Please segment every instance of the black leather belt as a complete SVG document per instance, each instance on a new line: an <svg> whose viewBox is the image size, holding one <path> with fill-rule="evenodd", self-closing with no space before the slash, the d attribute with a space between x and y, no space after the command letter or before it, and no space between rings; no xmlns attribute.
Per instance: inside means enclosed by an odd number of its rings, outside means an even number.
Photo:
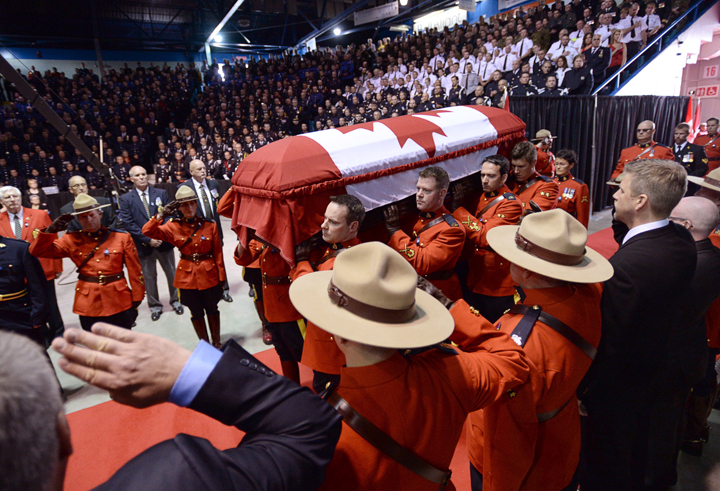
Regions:
<svg viewBox="0 0 720 491"><path fill-rule="evenodd" d="M124 279L124 274L120 273L112 275L107 275L91 276L80 273L78 276L78 280L81 281L103 285Z"/></svg>
<svg viewBox="0 0 720 491"><path fill-rule="evenodd" d="M192 254L181 254L180 257L182 259L194 262L196 264L204 260L211 259L213 258L212 254L206 253L200 254L202 253L194 253Z"/></svg>
<svg viewBox="0 0 720 491"><path fill-rule="evenodd" d="M263 273L262 278L262 284L266 286L269 285L286 285L290 284L292 280L289 276L269 276Z"/></svg>

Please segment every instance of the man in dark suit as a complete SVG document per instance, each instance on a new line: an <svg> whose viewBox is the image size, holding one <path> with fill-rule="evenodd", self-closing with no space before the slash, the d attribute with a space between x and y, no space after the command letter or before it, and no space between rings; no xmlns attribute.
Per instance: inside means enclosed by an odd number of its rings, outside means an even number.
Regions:
<svg viewBox="0 0 720 491"><path fill-rule="evenodd" d="M708 170L708 159L702 146L689 143L687 140L690 130L690 125L686 123L679 123L674 130L674 142L673 153L677 162L684 167L689 176L704 177ZM699 188L699 186L689 181L686 196L694 195Z"/></svg>
<svg viewBox="0 0 720 491"><path fill-rule="evenodd" d="M695 242L697 251L697 263L691 285L682 304L682 319L670 333L670 358L666 367L656 377L656 386L662 397L654 398L649 412L650 424L652 428L649 450L650 459L645 482L652 489L668 489L677 483L677 463L683 415L692 388L692 396L688 408L693 408L696 395L707 396L713 384L717 387L714 366L716 352L709 356L705 317L711 305L720 294L720 249L716 248L708 237L718 224L718 209L712 201L699 197L685 197L674 209L669 220L688 229ZM682 447L702 450L702 434L705 429L704 423L688 440L698 440ZM689 417L688 421L707 418L704 411L699 418ZM712 381L709 387L704 379L707 374Z"/></svg>
<svg viewBox="0 0 720 491"><path fill-rule="evenodd" d="M140 261L146 289L148 305L151 311L151 317L154 322L160 318L162 311L162 304L159 299L157 284L157 262L159 262L166 276L171 297L170 304L178 315L182 315L184 311L183 307L180 303L177 290L173 285L175 273L175 265L174 246L167 242L150 238L144 235L141 230L145 223L170 201L165 191L148 185L146 172L143 166L133 166L130 171L130 178L134 184L133 189L120 197L119 202L120 208L119 213L126 229L131 235L135 243Z"/></svg>
<svg viewBox="0 0 720 491"><path fill-rule="evenodd" d="M680 321L684 294L690 287L697 261L695 243L686 228L668 221L668 217L686 191L686 171L675 162L655 159L631 161L625 167L626 174L615 194L615 219L625 224L629 230L624 236L620 248L610 260L615 272L613 278L605 282L601 304L602 318L602 337L596 358L580 388L580 394L588 413L587 472L582 478L582 488L591 491L633 491L643 489L648 463L648 446L651 430L648 415L649 401L662 396L653 386L657 376L668 364L670 335Z"/></svg>
<svg viewBox="0 0 720 491"><path fill-rule="evenodd" d="M65 356L59 364L70 373L109 391L113 400L136 407L146 407L167 401L193 409L248 433L238 447L222 451L215 448L205 439L183 434L153 446L127 463L96 490L180 491L300 489L313 491L323 482L325 467L331 459L341 431L341 417L333 408L310 391L273 372L232 341L221 352L201 341L193 353L170 341L156 336L131 332L99 322L92 328L96 334L71 329L55 341L54 348ZM0 331L0 384L3 388L0 398L10 410L0 413L0 426L26 430L0 433L0 446L9 449L2 468L20 471L0 473L0 488L4 490L43 489L61 491L68 459L72 453L69 429L53 370L40 350L22 337Z"/></svg>
<svg viewBox="0 0 720 491"><path fill-rule="evenodd" d="M70 191L76 198L80 193L88 194L88 186L84 177L80 176L72 176L68 182ZM102 216L101 223L103 227L110 228L117 228L115 214L112 206L106 206L102 208ZM75 216L68 226L67 231L70 232L81 231L82 227ZM74 212L73 205L73 200L60 208L60 215L70 214ZM105 205L110 204L110 200L103 197L96 196L95 198L100 205Z"/></svg>
<svg viewBox="0 0 720 491"><path fill-rule="evenodd" d="M602 40L602 36L599 34L594 34L592 40L592 47L584 53L586 57L586 66L592 70L594 83L593 90L604 82L606 77L606 72L611 60L610 48L601 46Z"/></svg>
<svg viewBox="0 0 720 491"><path fill-rule="evenodd" d="M219 184L214 180L206 179L206 168L203 161L195 159L190 162L189 167L191 178L185 181L178 186L187 186L191 187L198 197L197 216L205 218L214 221L217 225L221 240L223 239L223 234L217 209L217 204L221 196L219 194ZM233 300L229 293L229 286L226 279L223 285L223 299L227 302L232 302Z"/></svg>

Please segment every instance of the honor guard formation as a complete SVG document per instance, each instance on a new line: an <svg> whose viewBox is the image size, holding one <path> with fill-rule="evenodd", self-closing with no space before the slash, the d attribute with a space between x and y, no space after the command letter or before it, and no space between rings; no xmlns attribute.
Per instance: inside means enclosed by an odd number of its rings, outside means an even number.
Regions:
<svg viewBox="0 0 720 491"><path fill-rule="evenodd" d="M33 84L65 94L82 119L57 108L78 135L60 137L9 82L0 87L0 192L0 490L61 490L73 446L61 387L47 348L60 354L56 367L105 392L117 403L142 408L168 402L203 414L245 433L237 447L220 449L204 438L183 433L152 446L125 463L97 490L259 490L426 491L455 489L451 466L460 442L473 491L670 491L678 481L678 455L699 458L711 436L708 418L719 396L715 361L720 353L720 143L717 118L708 119L704 133L686 123L676 124L671 145L656 141L654 121L637 124L635 142L606 167L612 203L592 202L579 148L553 148L559 137L547 128L471 155L463 176L427 149L428 161L406 163L415 198L394 194L397 174L332 187L335 179L348 179L348 169L328 169L321 208L313 207L298 190L260 218L294 241L290 251L238 219L238 211L264 196L242 193L236 179L286 138L319 139L325 129L381 131L379 122L428 111L427 120L458 109L506 112L477 106L507 107L508 97L590 95L685 11L677 4L577 0L547 4L542 1L512 18L502 16L441 31L315 52L294 65L279 58L185 66L126 67L100 78L83 65L72 79L55 70ZM251 354L244 338L222 340L221 329L250 320L280 360L278 373ZM611 206L615 250L608 259L588 245L591 207ZM176 321L172 328L199 338L192 352L170 339L132 329L159 326L163 313ZM72 310L81 329L67 328L71 308L57 304L64 259L77 272ZM97 167L67 142L78 136L102 159ZM362 186L386 186L387 202L371 206ZM220 301L252 304L252 319L239 319ZM250 297L232 299L229 285L248 282ZM305 171L278 167L273 172L290 174L304 185ZM290 227L277 220L282 206L292 208ZM167 281L167 296L158 289L158 262ZM67 200L50 210L51 195L64 192ZM234 264L226 264L222 247L228 241ZM273 173L259 189L272 195ZM302 364L313 372L301 385Z"/></svg>

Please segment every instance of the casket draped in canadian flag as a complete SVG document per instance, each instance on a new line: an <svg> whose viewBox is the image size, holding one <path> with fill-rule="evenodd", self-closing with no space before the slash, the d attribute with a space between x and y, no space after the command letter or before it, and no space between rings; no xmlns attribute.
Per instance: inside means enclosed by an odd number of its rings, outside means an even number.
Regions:
<svg viewBox="0 0 720 491"><path fill-rule="evenodd" d="M415 194L418 175L423 167L434 165L443 167L453 181L479 172L483 157L499 153L507 154L514 144L525 139L525 123L509 112L494 108L478 106L456 106L443 109L300 135L279 140L256 151L243 160L232 179L232 227L243 244L247 246L247 229L253 229L257 237L278 248L285 259L294 266L294 246L319 231L330 196L347 193L358 197L368 211L393 203Z"/></svg>

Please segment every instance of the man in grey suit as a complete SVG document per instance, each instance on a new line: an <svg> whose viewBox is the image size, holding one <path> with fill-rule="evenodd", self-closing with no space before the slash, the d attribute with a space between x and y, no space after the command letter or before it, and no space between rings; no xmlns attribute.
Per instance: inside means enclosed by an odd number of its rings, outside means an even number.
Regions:
<svg viewBox="0 0 720 491"><path fill-rule="evenodd" d="M147 237L141 231L144 224L170 201L165 191L148 186L146 170L141 166L135 166L130 169L129 176L134 185L129 192L121 196L119 200L120 208L119 214L127 230L131 235L136 245L145 283L147 298L152 320L156 321L160 318L163 306L159 299L157 284L157 262L159 262L166 276L171 297L170 302L177 315L182 315L184 310L179 301L177 289L173 285L175 273L175 263L174 248L172 244Z"/></svg>
<svg viewBox="0 0 720 491"><path fill-rule="evenodd" d="M204 162L196 159L191 161L189 167L191 178L182 183L177 187L186 186L192 187L198 197L197 216L216 222L221 241L223 237L222 229L217 211L217 204L220 198L219 191L219 186L216 180L206 179L206 168ZM227 302L232 302L233 300L229 293L229 286L227 280L223 284L223 299Z"/></svg>
<svg viewBox="0 0 720 491"><path fill-rule="evenodd" d="M80 176L73 176L68 180L69 189L75 198L82 193L88 194L88 186L84 177ZM103 227L110 228L117 228L115 213L112 206L107 206L102 209L102 216L101 223ZM67 230L69 232L82 231L82 227L76 217L69 223ZM74 212L73 205L73 199L62 207L61 206L60 213L62 215L68 214ZM95 196L96 199L100 205L110 204L110 200L103 197Z"/></svg>

